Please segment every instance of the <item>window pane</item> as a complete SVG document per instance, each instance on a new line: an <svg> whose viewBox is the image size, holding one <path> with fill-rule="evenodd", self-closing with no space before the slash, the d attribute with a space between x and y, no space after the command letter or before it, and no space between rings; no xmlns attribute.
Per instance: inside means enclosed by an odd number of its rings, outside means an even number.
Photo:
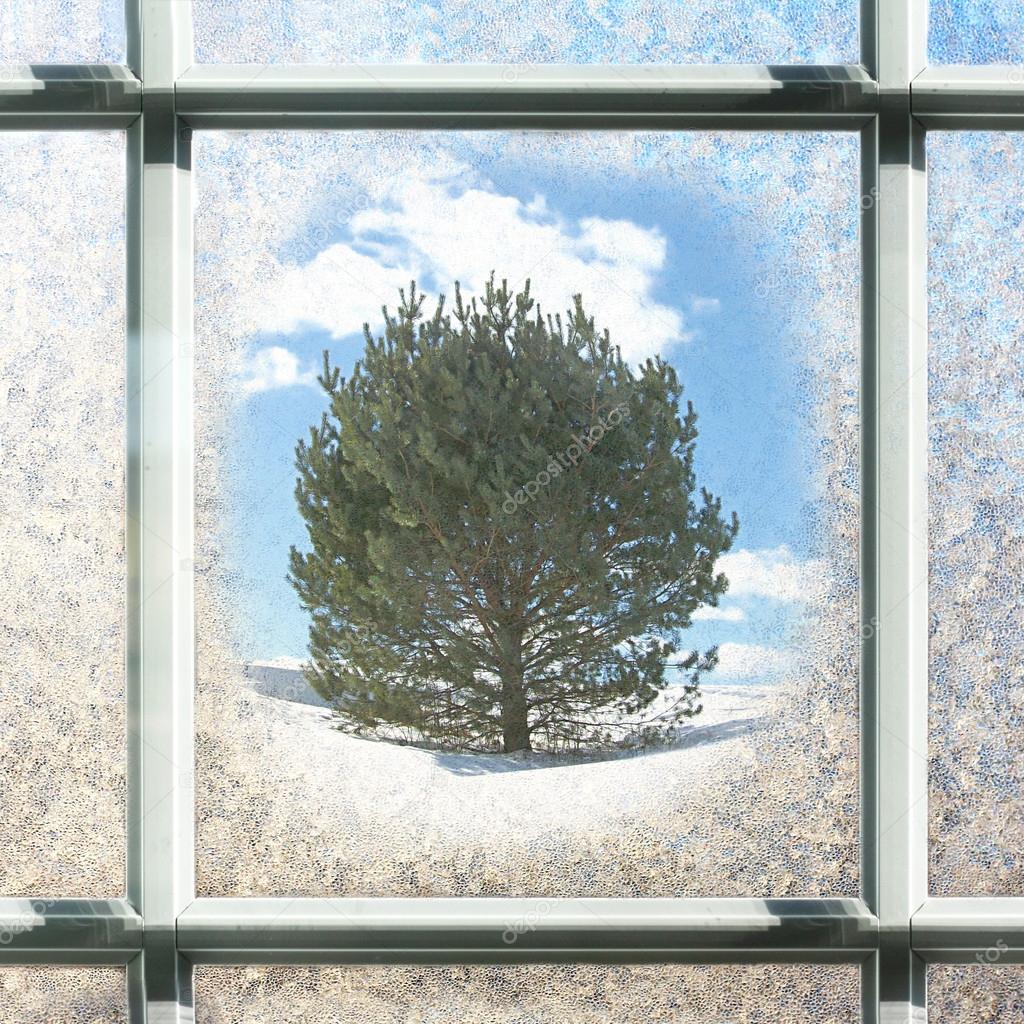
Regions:
<svg viewBox="0 0 1024 1024"><path fill-rule="evenodd" d="M1024 284L1019 256L1024 238L1024 151L1013 134L937 134L929 138L930 206L930 453L929 486L930 580L931 768L930 775L931 889L937 895L1024 895L1024 818L1017 812L1024 797L1024 640L1024 477Z"/></svg>
<svg viewBox="0 0 1024 1024"><path fill-rule="evenodd" d="M1024 62L1024 20L1018 0L931 0L929 24L929 57L933 64L1008 64ZM1011 80L1022 73L1007 67L1007 74Z"/></svg>
<svg viewBox="0 0 1024 1024"><path fill-rule="evenodd" d="M859 972L856 966L763 965L661 965L616 967L583 965L380 967L198 967L195 975L196 1024L402 1024L411 1020L458 1024L603 1024L612 1020L624 1024L702 1024L711 1020L750 1024L853 1024L859 1020Z"/></svg>
<svg viewBox="0 0 1024 1024"><path fill-rule="evenodd" d="M858 153L855 135L447 134L202 135L198 143L197 391L198 883L202 895L856 895L858 891ZM347 378L364 349L363 321L377 334L412 278L434 299L458 282L480 302L492 269L554 314L571 306L574 292L620 347L626 365L521 318L514 347L475 327L463 360L458 331L443 332L438 365L420 354L408 375L387 355L368 369L386 390L399 378L414 388L388 413L361 383L356 401L372 419L411 415L401 431L359 456L370 479L320 477L333 522L311 550L318 512L296 504L296 446L329 408L316 378L323 348ZM718 649L719 664L699 678L703 696L691 706L689 656ZM700 418L691 481L686 468L688 399ZM685 391L676 417L668 381L676 373ZM323 606L315 610L316 579L333 581ZM322 672L315 692L302 675L303 664Z"/></svg>
<svg viewBox="0 0 1024 1024"><path fill-rule="evenodd" d="M6 1024L127 1024L128 1018L124 969L117 968L78 968L47 966L0 967L0 1004Z"/></svg>
<svg viewBox="0 0 1024 1024"><path fill-rule="evenodd" d="M1002 1024L1009 1021L1024 1019L1024 967L1016 966L994 967L1006 949L995 947L981 955L986 963L966 965L930 965L928 969L928 1002L929 1020L939 1024Z"/></svg>
<svg viewBox="0 0 1024 1024"><path fill-rule="evenodd" d="M123 61L125 52L124 3L120 0L5 0L0 9L0 63L117 63Z"/></svg>
<svg viewBox="0 0 1024 1024"><path fill-rule="evenodd" d="M358 3L324 3L307 0L254 0L245 6L218 0L195 0L196 51L200 62L283 63L497 63L540 64L729 62L734 63L856 63L859 59L857 36L858 5L852 0L791 1L787 0L611 0L581 4L573 0L526 0L517 4L471 0L441 0L429 5L374 0Z"/></svg>
<svg viewBox="0 0 1024 1024"><path fill-rule="evenodd" d="M123 141L119 134L24 135L0 135L0 209L5 227L0 238L0 321L5 325L0 352L0 429L4 450L0 473L0 775L0 891L6 895L114 897L124 891L125 714L124 709L124 498Z"/></svg>

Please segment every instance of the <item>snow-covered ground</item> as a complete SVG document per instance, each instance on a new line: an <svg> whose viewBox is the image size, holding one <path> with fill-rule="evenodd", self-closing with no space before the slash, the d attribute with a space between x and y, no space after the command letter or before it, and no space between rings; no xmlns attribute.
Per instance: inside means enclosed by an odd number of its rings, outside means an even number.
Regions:
<svg viewBox="0 0 1024 1024"><path fill-rule="evenodd" d="M428 769L437 768L459 776L468 776L541 769L578 768L584 764L668 754L711 745L749 733L764 712L764 700L771 689L746 685L716 685L703 688L701 714L677 729L678 741L652 749L623 752L600 752L577 756L540 753L506 755L500 754L444 753L408 747L397 747L415 756ZM320 734L332 724L326 702L305 682L300 660L281 658L247 663L244 668L245 685L255 694L272 701L265 706L270 715ZM380 741L345 737L333 729L332 742L336 748L339 740L354 740L356 756L376 757L365 748L380 746ZM387 748L397 745L384 743Z"/></svg>
<svg viewBox="0 0 1024 1024"><path fill-rule="evenodd" d="M744 789L755 766L751 740L761 731L772 689L728 685L706 687L703 713L682 728L678 743L644 752L577 759L547 755L451 754L353 737L333 728L329 710L252 692L252 672L244 672L217 707L216 738L209 747L201 740L199 763L200 892L206 895L270 895L342 892L353 895L555 895L568 892L625 895L639 886L649 895L676 895L702 886L710 856L721 856L722 833L709 811L729 812L736 788ZM735 839L729 856L742 858L751 840ZM743 816L744 828L758 829L758 817Z"/></svg>
<svg viewBox="0 0 1024 1024"><path fill-rule="evenodd" d="M857 704L842 691L815 693L804 684L704 686L703 712L682 728L676 743L638 752L570 756L445 753L350 736L335 729L328 709L305 703L295 665L277 663L259 668L201 658L197 702L197 885L202 896L631 896L854 895L857 891ZM263 695L273 688L290 699Z"/></svg>
<svg viewBox="0 0 1024 1024"><path fill-rule="evenodd" d="M281 661L249 663L245 669L246 680L271 717L323 739L323 733L328 731L327 748L337 750L351 748L354 756L379 760L381 747L406 755L425 770L438 769L461 777L530 770L564 768L578 769L586 764L671 754L712 745L744 735L754 729L764 710L764 700L770 691L766 688L722 685L703 688L703 711L690 722L678 728L679 741L655 749L623 752L601 752L578 756L540 753L509 754L444 753L348 736L332 728L331 715L324 701L304 681L299 667Z"/></svg>

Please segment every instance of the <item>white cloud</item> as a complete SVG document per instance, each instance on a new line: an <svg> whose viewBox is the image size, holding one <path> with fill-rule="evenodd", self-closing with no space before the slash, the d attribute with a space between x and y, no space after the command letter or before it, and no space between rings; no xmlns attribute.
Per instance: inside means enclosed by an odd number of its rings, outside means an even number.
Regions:
<svg viewBox="0 0 1024 1024"><path fill-rule="evenodd" d="M334 244L322 251L310 262L302 266L284 267L262 306L260 327L265 331L282 334L296 333L303 324L327 329L335 339L359 332L365 322L376 323L381 320L381 309L385 304L394 307L398 287L408 287L409 280L423 278L421 266L390 261L382 251L376 258L356 251L349 244Z"/></svg>
<svg viewBox="0 0 1024 1024"><path fill-rule="evenodd" d="M254 353L245 369L245 374L240 383L241 390L249 395L270 390L295 386L310 386L316 381L316 373L311 370L302 370L298 356L287 349L277 346L259 349Z"/></svg>
<svg viewBox="0 0 1024 1024"><path fill-rule="evenodd" d="M739 622L745 619L744 610L736 606L729 606L725 607L705 605L698 608L691 617L693 621L720 621Z"/></svg>
<svg viewBox="0 0 1024 1024"><path fill-rule="evenodd" d="M717 297L692 296L690 300L689 307L691 312L698 315L719 313L721 307L721 302Z"/></svg>
<svg viewBox="0 0 1024 1024"><path fill-rule="evenodd" d="M773 549L741 550L727 553L719 558L716 568L726 576L729 582L728 597L759 597L791 602L796 601L810 602L820 596L825 574L824 564L819 560L798 560L786 544Z"/></svg>
<svg viewBox="0 0 1024 1024"><path fill-rule="evenodd" d="M791 667L792 659L786 651L755 644L729 643L719 645L719 662L713 673L716 678L738 678L762 681L773 679L784 673Z"/></svg>
<svg viewBox="0 0 1024 1024"><path fill-rule="evenodd" d="M473 174L470 168L445 166L443 178L435 171L405 176L388 186L375 207L359 211L348 221L352 240L331 245L307 263L283 267L273 287L257 297L261 328L278 333L293 333L303 324L327 329L336 339L359 331L365 321L379 325L381 305L394 306L398 290L414 278L420 285L435 284L450 294L457 279L468 293L479 293L492 269L518 288L530 277L534 296L548 313L564 312L578 291L600 328L607 327L628 360L643 358L691 336L679 311L653 299L653 290L667 259L667 239L658 229L641 227L631 221L588 217L575 221L553 212L542 195L526 203L483 186L466 187L459 185Z"/></svg>

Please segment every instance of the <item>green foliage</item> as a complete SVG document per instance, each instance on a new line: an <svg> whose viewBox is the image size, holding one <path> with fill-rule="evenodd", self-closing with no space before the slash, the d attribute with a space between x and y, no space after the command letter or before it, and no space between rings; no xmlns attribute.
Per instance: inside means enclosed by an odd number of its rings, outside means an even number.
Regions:
<svg viewBox="0 0 1024 1024"><path fill-rule="evenodd" d="M697 488L693 465L697 428L693 406L680 413L681 387L671 366L654 358L633 371L585 313L579 296L567 319L543 317L525 290L515 296L492 280L481 299L465 303L457 286L454 314L446 315L443 298L429 319L414 283L378 339L365 327L365 354L346 380L325 355L321 383L330 399L329 411L297 449L297 501L309 533L310 553L291 550L291 579L311 617L309 681L332 705L344 730L465 750L558 749L611 741L624 721L642 719L669 682L681 683L679 699L645 724L665 728L698 711L699 677L717 662L717 650L679 654L680 636L701 604L716 604L728 583L714 566L737 532L738 520L722 518L721 500Z"/></svg>

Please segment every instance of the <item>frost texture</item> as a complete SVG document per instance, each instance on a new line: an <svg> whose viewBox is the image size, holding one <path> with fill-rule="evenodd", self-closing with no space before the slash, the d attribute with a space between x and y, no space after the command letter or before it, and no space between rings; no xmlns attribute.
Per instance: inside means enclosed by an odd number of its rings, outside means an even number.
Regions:
<svg viewBox="0 0 1024 1024"><path fill-rule="evenodd" d="M1003 1024L1024 1019L1024 966L994 966L990 963L965 965L929 965L928 970L928 1019L936 1024ZM991 954L998 959L998 951L994 946Z"/></svg>
<svg viewBox="0 0 1024 1024"><path fill-rule="evenodd" d="M703 1024L715 1020L738 1024L855 1024L859 1019L859 970L852 966L771 965L661 965L617 967L582 965L379 967L198 967L195 974L196 1024L398 1024L588 1024Z"/></svg>
<svg viewBox="0 0 1024 1024"><path fill-rule="evenodd" d="M1024 152L1015 136L1004 134L939 134L929 139L930 209L929 516L930 554L930 852L932 893L945 896L1024 895L1024 633L1024 352L1024 275L1019 257L1024 240Z"/></svg>
<svg viewBox="0 0 1024 1024"><path fill-rule="evenodd" d="M120 0L5 0L0 7L0 63L117 63L124 61L124 3Z"/></svg>
<svg viewBox="0 0 1024 1024"><path fill-rule="evenodd" d="M125 970L116 968L79 968L48 966L0 967L0 1004L5 1024L128 1024Z"/></svg>
<svg viewBox="0 0 1024 1024"><path fill-rule="evenodd" d="M933 64L1007 64L1024 62L1024 13L1018 0L931 0L929 19L929 58ZM1008 80L1020 82L1024 70L1005 68Z"/></svg>
<svg viewBox="0 0 1024 1024"><path fill-rule="evenodd" d="M853 135L452 135L204 134L197 139L198 206L197 233L197 889L201 896L326 895L855 896L858 892L858 353L857 146ZM243 679L246 585L227 557L228 536L261 508L235 509L231 481L247 444L229 425L240 404L239 373L251 353L259 319L279 294L282 268L314 259L300 239L335 237L345 219L414 167L440 166L453 150L476 168L542 163L550 174L634 175L638 182L666 180L732 212L730 237L765 303L784 312L786 355L803 385L793 410L806 437L813 494L806 521L817 556L820 591L794 644L797 662L756 729L725 731L715 742L667 754L587 765L572 771L462 772L422 751L363 741L333 732L315 709L254 695ZM294 472L286 472L254 503L291 502ZM257 624L273 632L273 608Z"/></svg>
<svg viewBox="0 0 1024 1024"><path fill-rule="evenodd" d="M436 0L431 4L389 0L330 2L326 0L256 0L244 5L221 0L195 0L196 51L199 62L282 63L505 63L520 64L575 63L856 63L858 59L858 7L852 0L690 0L519 0L515 4L499 0Z"/></svg>
<svg viewBox="0 0 1024 1024"><path fill-rule="evenodd" d="M0 321L5 325L0 355L0 431L5 449L0 469L0 776L0 891L7 895L117 897L124 892L125 715L124 660L124 500L123 141L119 135L68 134L61 136L18 134L0 137L0 203L5 225L0 240Z"/></svg>

